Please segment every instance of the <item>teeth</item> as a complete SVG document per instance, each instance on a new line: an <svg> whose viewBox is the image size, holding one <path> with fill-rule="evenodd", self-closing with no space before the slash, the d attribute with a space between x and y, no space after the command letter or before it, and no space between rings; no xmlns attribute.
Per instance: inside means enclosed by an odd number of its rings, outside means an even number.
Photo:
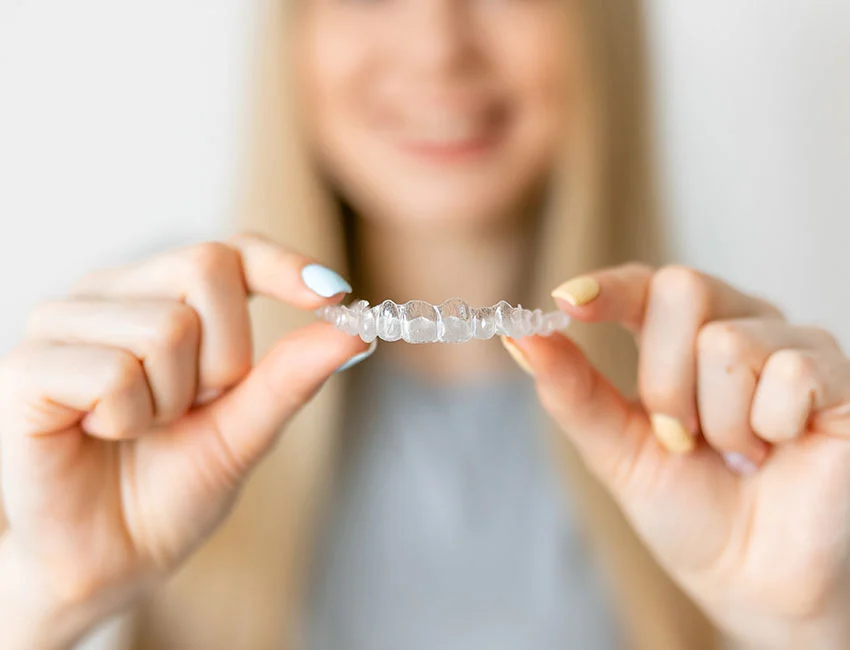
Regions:
<svg viewBox="0 0 850 650"><path fill-rule="evenodd" d="M435 306L423 301L410 301L400 306L388 300L375 307L370 307L368 302L361 300L346 306L330 306L318 310L317 315L348 334L360 336L364 341L370 343L377 338L387 341L403 340L413 344L437 342L450 343L462 343L473 339L489 339L496 335L504 335L516 338L532 335L546 336L568 327L570 320L563 312L555 311L545 314L539 309L533 311L502 301L491 307L473 309L460 299L453 299Z"/></svg>
<svg viewBox="0 0 850 650"><path fill-rule="evenodd" d="M437 119L430 118L421 122L411 131L410 135L413 140L429 142L439 144L450 144L472 140L479 136L485 130L479 120L467 118L445 116Z"/></svg>

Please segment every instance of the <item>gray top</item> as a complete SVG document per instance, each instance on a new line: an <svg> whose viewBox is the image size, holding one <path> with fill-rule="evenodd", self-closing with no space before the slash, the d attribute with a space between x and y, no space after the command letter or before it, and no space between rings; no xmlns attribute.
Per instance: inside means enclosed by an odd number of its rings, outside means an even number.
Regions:
<svg viewBox="0 0 850 650"><path fill-rule="evenodd" d="M448 387L435 386L388 365L377 356L359 368L348 416L344 460L335 489L334 507L315 559L307 640L310 650L550 650L572 648L607 650L621 647L602 587L580 544L569 503L565 503L556 472L546 455L533 386L519 371L480 383Z"/></svg>

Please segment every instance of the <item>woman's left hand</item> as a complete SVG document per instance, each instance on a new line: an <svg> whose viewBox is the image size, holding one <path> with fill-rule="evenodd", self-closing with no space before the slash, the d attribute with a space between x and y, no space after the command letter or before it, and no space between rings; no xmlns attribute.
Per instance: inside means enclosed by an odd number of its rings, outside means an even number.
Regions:
<svg viewBox="0 0 850 650"><path fill-rule="evenodd" d="M639 349L639 403L627 399L593 368L576 345L564 335L504 341L516 359L534 375L541 402L571 438L585 462L611 491L640 535L666 569L730 637L747 648L850 648L850 362L827 331L789 324L774 307L703 274L678 266L655 271L638 264L603 270L567 283L553 293L560 307L574 319L586 322L616 321L634 333Z"/></svg>

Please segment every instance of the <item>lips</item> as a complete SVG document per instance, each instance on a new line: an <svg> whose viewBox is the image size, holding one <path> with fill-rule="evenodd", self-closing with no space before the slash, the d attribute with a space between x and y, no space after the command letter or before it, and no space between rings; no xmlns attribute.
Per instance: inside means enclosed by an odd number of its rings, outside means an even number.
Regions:
<svg viewBox="0 0 850 650"><path fill-rule="evenodd" d="M428 159L454 160L483 154L497 145L505 133L508 122L508 112L503 110L480 111L473 113L441 112L435 110L406 119L398 137L402 149L409 154Z"/></svg>
<svg viewBox="0 0 850 650"><path fill-rule="evenodd" d="M442 145L450 145L472 140L479 139L487 130L489 126L486 121L474 116L461 116L433 115L424 120L417 120L414 127L408 128L405 139L409 141Z"/></svg>

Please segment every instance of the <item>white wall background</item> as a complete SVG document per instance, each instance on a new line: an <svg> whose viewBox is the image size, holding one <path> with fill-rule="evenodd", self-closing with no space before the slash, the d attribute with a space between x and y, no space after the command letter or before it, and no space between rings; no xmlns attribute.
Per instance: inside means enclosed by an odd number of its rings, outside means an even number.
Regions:
<svg viewBox="0 0 850 650"><path fill-rule="evenodd" d="M147 0L143 2L115 2L111 0L0 0L0 306L0 354L18 338L27 310L39 299L62 292L81 272L194 240L215 237L223 226L231 204L243 119L251 4L242 0Z"/></svg>
<svg viewBox="0 0 850 650"><path fill-rule="evenodd" d="M254 4L243 0L153 0L132 3L107 0L0 0L0 353L16 341L25 313L36 300L62 291L80 272L169 245L217 235L229 209L239 143L247 37ZM844 0L716 0L712 2L648 1L657 86L663 171L680 259L775 298L797 319L828 324L850 345L850 257L845 250L850 239L850 3Z"/></svg>
<svg viewBox="0 0 850 650"><path fill-rule="evenodd" d="M657 82L658 128L666 191L681 259L776 299L792 318L828 325L846 345L850 344L850 257L847 246L850 241L850 4L844 0L716 0L712 2L680 2L676 0L650 0L650 22Z"/></svg>

